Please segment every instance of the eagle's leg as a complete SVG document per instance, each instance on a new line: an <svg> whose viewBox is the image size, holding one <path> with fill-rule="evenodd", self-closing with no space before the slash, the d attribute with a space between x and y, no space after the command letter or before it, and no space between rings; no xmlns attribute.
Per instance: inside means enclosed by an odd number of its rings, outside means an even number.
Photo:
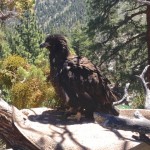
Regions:
<svg viewBox="0 0 150 150"><path fill-rule="evenodd" d="M93 118L93 114L95 109L93 108L94 109L90 108L92 109L86 109L85 112L85 117L91 120L95 119Z"/></svg>
<svg viewBox="0 0 150 150"><path fill-rule="evenodd" d="M82 114L80 111L78 111L75 117L76 120L79 121L81 120Z"/></svg>
<svg viewBox="0 0 150 150"><path fill-rule="evenodd" d="M63 116L64 119L67 119L69 116L74 115L75 115L77 111L76 111L75 107L76 109L78 105L76 104L78 104L77 101L76 95L72 92L73 91L69 89L71 88L67 88L69 87L65 85L61 87L65 87L61 89L63 90L62 91L66 101L66 106L68 106L68 109L67 107Z"/></svg>
<svg viewBox="0 0 150 150"><path fill-rule="evenodd" d="M75 115L75 119L76 117L77 121L80 121L81 116L80 109L81 109L79 100L77 94L70 88L70 84L69 86L65 84L67 84L66 81L64 85L62 85L63 89L63 91L65 94L66 100L69 107L68 111L67 109L63 117L66 119L70 116L73 115Z"/></svg>
<svg viewBox="0 0 150 150"><path fill-rule="evenodd" d="M80 121L82 116L82 112L78 110L74 109L76 108L71 107L67 110L66 111L63 117L63 118L67 119L69 116L74 115L76 116L74 118L78 121Z"/></svg>
<svg viewBox="0 0 150 150"><path fill-rule="evenodd" d="M80 101L80 106L81 106L79 110L79 111L82 115L82 113L86 116L84 117L91 120L95 119L93 117L93 113L96 109L97 105L97 102L86 92L82 93L80 95L79 103ZM79 117L79 114L78 115Z"/></svg>
<svg viewBox="0 0 150 150"><path fill-rule="evenodd" d="M73 107L68 107L70 108L66 110L63 116L64 119L66 119L72 115L75 115L76 113Z"/></svg>
<svg viewBox="0 0 150 150"><path fill-rule="evenodd" d="M81 121L82 116L83 112L83 107L81 105L77 108L75 118L78 122Z"/></svg>

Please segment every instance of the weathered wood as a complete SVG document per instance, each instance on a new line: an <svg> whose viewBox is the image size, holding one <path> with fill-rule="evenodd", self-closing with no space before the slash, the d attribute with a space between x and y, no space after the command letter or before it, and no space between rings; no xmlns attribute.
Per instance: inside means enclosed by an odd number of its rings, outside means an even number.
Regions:
<svg viewBox="0 0 150 150"><path fill-rule="evenodd" d="M142 4L150 5L150 2L147 0L135 0L138 2Z"/></svg>
<svg viewBox="0 0 150 150"><path fill-rule="evenodd" d="M149 83L145 81L144 77L146 73L147 72L149 67L150 67L150 65L147 65L144 69L140 76L136 76L140 78L143 84L145 93L145 104L144 105L145 109L150 109L150 90L148 85Z"/></svg>
<svg viewBox="0 0 150 150"><path fill-rule="evenodd" d="M24 137L16 127L14 124L13 117L13 109L15 109L13 108L18 109L12 106L8 105L4 100L0 99L0 134L3 139L7 144L9 146L13 148L14 149L20 148L18 149L22 150L20 149L27 150L31 149L33 150L37 150L37 147L34 145L28 140Z"/></svg>
<svg viewBox="0 0 150 150"><path fill-rule="evenodd" d="M124 117L118 117L106 114L100 113L96 113L95 111L94 116L94 117L96 121L97 122L104 127L110 129L114 128L115 129L119 129L129 131L137 132L141 133L146 134L150 133L150 120L149 120L142 116L143 115L138 112L135 112L135 116L136 118L131 119Z"/></svg>
<svg viewBox="0 0 150 150"><path fill-rule="evenodd" d="M109 135L107 135L108 131L106 131L101 127L94 123L90 123L84 122L80 124L71 119L66 121L61 120L59 115L58 117L58 112L56 112L47 108L39 108L35 109L19 110L14 107L9 105L4 101L0 99L0 118L1 122L0 127L0 133L3 137L6 142L14 149L33 150L40 150L63 149L76 149L80 150L87 149L92 149L96 145L95 149L101 145L104 137ZM113 141L119 139L115 135L111 136L112 134L110 130L110 137L115 138L109 141ZM86 140L95 141L93 146L93 142L89 143L90 142ZM137 145L137 142L133 142L132 145ZM117 143L122 141L120 140L116 141ZM106 147L107 147L108 142L107 140ZM130 133L131 138L132 133ZM122 142L125 142L123 139ZM103 147L105 147L104 145L103 143Z"/></svg>
<svg viewBox="0 0 150 150"><path fill-rule="evenodd" d="M139 111L135 111L134 116L135 117L131 119L131 118L124 117L122 116L118 117L106 114L94 112L94 117L95 121L105 128L110 129L116 129L128 131L137 132L139 133L139 136L133 136L136 140L140 140L149 144L150 144L150 138L145 135L150 133L150 120L146 119Z"/></svg>
<svg viewBox="0 0 150 150"><path fill-rule="evenodd" d="M120 105L124 103L128 103L129 102L129 98L128 89L130 85L130 83L126 83L125 89L124 90L124 94L122 98L122 99L119 100L115 102L113 102L113 107L118 106L116 105Z"/></svg>

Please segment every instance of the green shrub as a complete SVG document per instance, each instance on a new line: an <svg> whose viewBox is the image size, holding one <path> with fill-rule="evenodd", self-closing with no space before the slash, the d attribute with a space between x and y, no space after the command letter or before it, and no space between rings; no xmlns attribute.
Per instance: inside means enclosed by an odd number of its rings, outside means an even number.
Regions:
<svg viewBox="0 0 150 150"><path fill-rule="evenodd" d="M20 56L14 55L12 55L8 57L3 60L1 64L0 75L0 84L4 86L6 86L6 88L11 88L12 84L16 82L18 78L17 75L17 71L19 67L21 67L25 68L27 65L27 61L23 58Z"/></svg>
<svg viewBox="0 0 150 150"><path fill-rule="evenodd" d="M19 82L13 85L11 91L11 98L13 105L14 105L18 108L25 108L36 107L43 106L43 104L48 104L47 100L48 101L55 100L56 102L56 94L54 88L46 83L45 81L40 80L36 78L32 78L34 79L30 79L22 83ZM52 107L56 106L55 102L54 102L50 105L48 105Z"/></svg>
<svg viewBox="0 0 150 150"><path fill-rule="evenodd" d="M21 67L25 68L27 64L28 64L26 60L20 56L16 55L10 55L12 56L8 56L3 62L3 68L9 71L15 72L15 70L16 72L18 68Z"/></svg>
<svg viewBox="0 0 150 150"><path fill-rule="evenodd" d="M33 65L28 64L26 60L20 56L14 55L12 55L5 59L1 62L0 75L0 84L3 92L4 90L5 92L5 98L10 100L9 101L18 108L26 108L43 106L54 107L60 105L60 102L58 97L52 84L47 82L46 79L49 72L49 70L48 65L43 65L41 69L39 66L37 67Z"/></svg>
<svg viewBox="0 0 150 150"><path fill-rule="evenodd" d="M132 107L138 109L136 108L143 109L144 109L144 99L145 101L144 93L138 93L134 99L133 99L132 103Z"/></svg>

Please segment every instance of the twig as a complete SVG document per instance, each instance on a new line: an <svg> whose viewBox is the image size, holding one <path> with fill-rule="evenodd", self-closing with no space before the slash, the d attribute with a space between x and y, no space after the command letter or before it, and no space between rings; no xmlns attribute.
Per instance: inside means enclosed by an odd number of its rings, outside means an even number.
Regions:
<svg viewBox="0 0 150 150"><path fill-rule="evenodd" d="M7 11L7 14L4 14L1 10L0 12L0 20L4 20L3 21L7 20L7 19L12 17L13 16L17 16L17 14L15 12L11 11Z"/></svg>
<svg viewBox="0 0 150 150"><path fill-rule="evenodd" d="M144 69L140 76L136 75L138 77L141 79L144 86L146 96L145 97L145 109L150 109L150 90L147 85L149 83L147 82L146 82L144 78L145 74L147 71L150 65L147 65Z"/></svg>
<svg viewBox="0 0 150 150"><path fill-rule="evenodd" d="M126 85L124 91L124 95L121 100L117 101L118 102L113 102L113 106L119 105L125 103L127 101L128 102L129 101L129 97L128 90L130 83L126 83Z"/></svg>
<svg viewBox="0 0 150 150"><path fill-rule="evenodd" d="M144 0L135 0L138 2L143 4L150 5L150 1Z"/></svg>

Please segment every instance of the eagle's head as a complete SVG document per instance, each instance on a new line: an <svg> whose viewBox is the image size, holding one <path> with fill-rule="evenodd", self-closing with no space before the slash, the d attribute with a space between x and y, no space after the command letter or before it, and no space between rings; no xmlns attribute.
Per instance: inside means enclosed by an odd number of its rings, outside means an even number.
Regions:
<svg viewBox="0 0 150 150"><path fill-rule="evenodd" d="M40 44L40 48L46 48L50 50L51 52L55 47L55 51L57 49L63 48L64 49L68 48L67 45L67 41L65 37L61 35L57 34L53 35L48 35L45 40L45 42Z"/></svg>
<svg viewBox="0 0 150 150"><path fill-rule="evenodd" d="M67 41L65 37L61 35L56 34L54 35L48 35L45 40L45 42L40 44L40 48L46 48L50 51L50 55L49 55L51 67L54 66L60 67L62 64L67 58L70 54L69 49L67 43Z"/></svg>

